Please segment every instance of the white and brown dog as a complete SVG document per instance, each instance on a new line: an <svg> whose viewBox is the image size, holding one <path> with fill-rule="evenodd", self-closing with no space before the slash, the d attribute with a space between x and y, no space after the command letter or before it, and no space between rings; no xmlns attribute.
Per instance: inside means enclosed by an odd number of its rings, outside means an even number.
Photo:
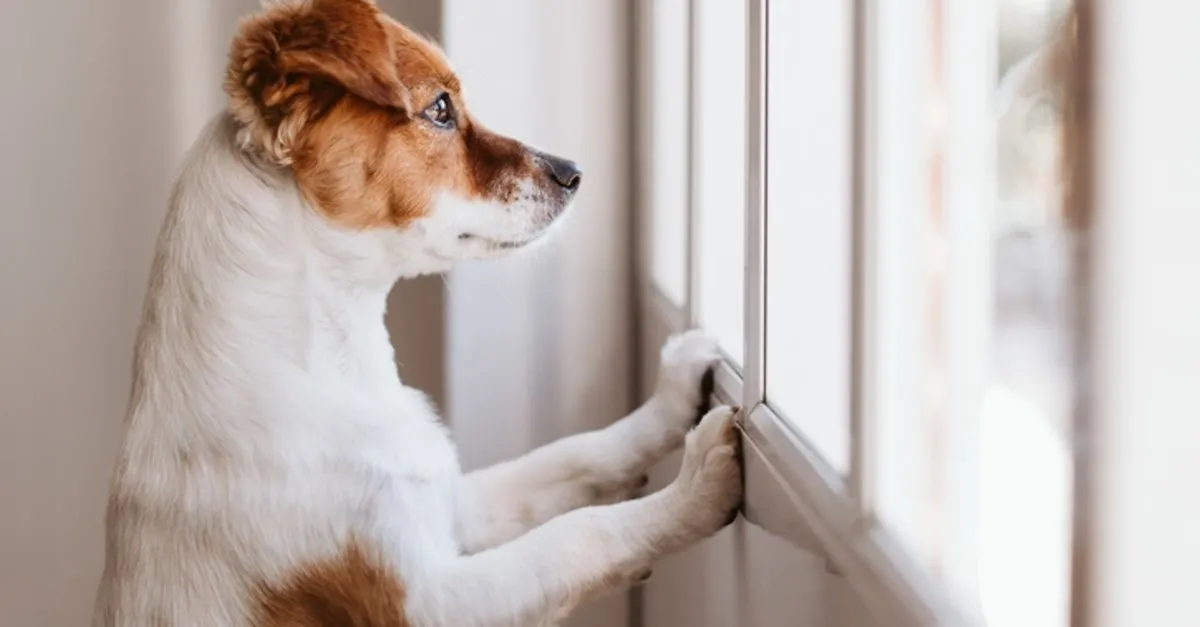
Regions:
<svg viewBox="0 0 1200 627"><path fill-rule="evenodd" d="M500 257L539 239L567 208L581 181L577 166L486 130L469 114L457 79L439 49L378 11L370 0L292 0L274 4L243 22L232 46L226 86L231 102L198 139L176 184L158 246L136 352L135 378L123 446L115 469L108 515L107 560L94 620L96 627L327 627L552 625L583 600L623 587L645 575L653 559L697 542L728 524L742 498L733 408L715 408L692 430L703 377L718 355L711 341L692 332L675 338L664 348L658 390L643 407L605 429L564 439L514 461L463 475L446 431L422 394L399 381L383 319L386 295L398 278L446 271L458 260ZM687 441L681 473L670 486L646 497L627 501L651 466Z"/></svg>

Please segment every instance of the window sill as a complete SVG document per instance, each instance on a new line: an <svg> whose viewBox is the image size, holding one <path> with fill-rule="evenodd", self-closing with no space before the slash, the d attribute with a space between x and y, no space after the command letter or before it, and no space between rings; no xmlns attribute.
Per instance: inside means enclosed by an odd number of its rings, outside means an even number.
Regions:
<svg viewBox="0 0 1200 627"><path fill-rule="evenodd" d="M788 423L764 402L747 402L743 380L735 364L725 360L714 372L713 403L750 407L742 427L745 458L746 491L743 512L745 521L808 552L824 557L831 575L843 577L881 624L898 627L980 625L983 621L963 615L931 578L912 561L876 523L861 514L859 506L849 497L844 480L834 472ZM685 330L686 314L654 288L646 288L642 312L651 322L648 328L659 330L663 337L648 336L644 340L660 344L668 334Z"/></svg>

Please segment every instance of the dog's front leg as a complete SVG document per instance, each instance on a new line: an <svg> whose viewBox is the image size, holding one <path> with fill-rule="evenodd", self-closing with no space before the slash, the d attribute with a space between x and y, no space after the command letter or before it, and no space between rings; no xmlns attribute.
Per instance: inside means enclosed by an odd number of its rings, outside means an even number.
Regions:
<svg viewBox="0 0 1200 627"><path fill-rule="evenodd" d="M622 588L647 576L652 560L708 537L733 519L742 493L734 410L722 406L708 413L697 428L687 435L687 446L679 476L670 486L650 496L617 504L582 508L552 520L509 543L455 561L425 582L414 582L410 589L409 618L414 626L451 625L473 626L544 625L561 619L580 602Z"/></svg>
<svg viewBox="0 0 1200 627"><path fill-rule="evenodd" d="M618 502L628 498L644 485L649 468L678 447L702 410L701 382L706 372L720 358L714 341L695 331L672 337L663 348L657 388L652 398L630 415L605 429L564 438L522 457L465 475L457 495L457 537L465 552L472 553L502 544L557 516L583 506Z"/></svg>

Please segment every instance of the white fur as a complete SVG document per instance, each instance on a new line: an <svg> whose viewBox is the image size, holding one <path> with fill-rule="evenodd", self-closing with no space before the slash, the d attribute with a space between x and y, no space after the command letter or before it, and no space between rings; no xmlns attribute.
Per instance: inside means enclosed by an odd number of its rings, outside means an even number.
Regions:
<svg viewBox="0 0 1200 627"><path fill-rule="evenodd" d="M741 496L728 408L715 409L690 436L681 477L667 489L639 500L586 507L627 498L649 467L683 442L699 401L699 379L718 354L710 340L691 332L666 346L659 388L649 403L607 429L564 439L514 461L462 476L453 445L422 393L400 383L383 321L385 296L399 277L447 270L458 259L495 256L495 246L457 237L463 231L511 242L543 232L553 215L484 211L444 197L431 217L403 231L351 232L336 228L304 204L287 173L258 165L234 145L234 123L222 115L207 128L186 160L161 234L137 347L135 378L123 446L114 475L108 517L108 556L93 624L98 627L251 625L255 583L280 581L299 567L336 555L352 535L383 554L408 589L403 612L413 626L537 625L554 623L585 597L637 577L652 560L716 532Z"/></svg>
<svg viewBox="0 0 1200 627"><path fill-rule="evenodd" d="M519 244L521 248L544 239L564 220L558 219L562 212L555 210L532 181L526 180L519 187L515 203L505 206L483 201L462 199L449 192L440 192L435 199L435 208L430 216L418 220L409 228L410 232L405 245L418 245L431 256L443 260L449 265L464 258L487 259L505 256L513 250L496 244ZM471 238L461 239L461 234L469 234Z"/></svg>

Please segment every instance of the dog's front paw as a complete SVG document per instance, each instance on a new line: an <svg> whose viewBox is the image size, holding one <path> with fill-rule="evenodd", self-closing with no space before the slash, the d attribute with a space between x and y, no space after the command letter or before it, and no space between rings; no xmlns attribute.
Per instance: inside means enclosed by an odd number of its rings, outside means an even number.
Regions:
<svg viewBox="0 0 1200 627"><path fill-rule="evenodd" d="M663 405L671 408L674 412L683 414L689 426L705 403L703 384L705 376L720 359L720 353L716 342L701 331L693 330L672 336L665 344L661 351L659 376L655 396Z"/></svg>
<svg viewBox="0 0 1200 627"><path fill-rule="evenodd" d="M737 427L741 417L741 409L722 406L711 410L702 419L699 425L687 435L684 458L678 477L670 487L682 509L680 518L697 537L708 537L734 520L743 497L742 475L740 453L740 438Z"/></svg>

